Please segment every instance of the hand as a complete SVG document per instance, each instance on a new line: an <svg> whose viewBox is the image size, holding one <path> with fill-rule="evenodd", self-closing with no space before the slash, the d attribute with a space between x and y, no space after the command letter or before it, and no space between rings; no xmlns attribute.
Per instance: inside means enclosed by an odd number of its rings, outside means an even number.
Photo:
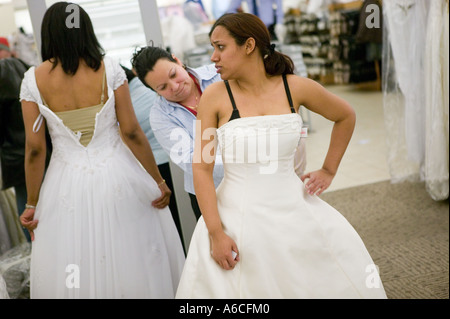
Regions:
<svg viewBox="0 0 450 319"><path fill-rule="evenodd" d="M170 198L172 193L165 182L159 186L159 188L161 191L162 195L151 203L153 207L161 209L166 207L170 202Z"/></svg>
<svg viewBox="0 0 450 319"><path fill-rule="evenodd" d="M34 228L35 230L38 224L38 220L33 220L34 216L35 210L34 208L26 208L20 217L20 221L22 225L22 226L26 228L30 234L31 239L33 242L34 238Z"/></svg>
<svg viewBox="0 0 450 319"><path fill-rule="evenodd" d="M212 258L214 259L219 266L225 270L232 270L240 259L239 258L239 252L236 244L233 239L232 239L222 231L222 232L214 235L210 235L211 253ZM235 259L233 259L231 251L238 253Z"/></svg>
<svg viewBox="0 0 450 319"><path fill-rule="evenodd" d="M310 179L306 182L305 187L310 195L319 195L323 193L330 185L334 177L334 175L324 169L319 169L321 170L314 171L301 176L301 179L304 183L306 179Z"/></svg>

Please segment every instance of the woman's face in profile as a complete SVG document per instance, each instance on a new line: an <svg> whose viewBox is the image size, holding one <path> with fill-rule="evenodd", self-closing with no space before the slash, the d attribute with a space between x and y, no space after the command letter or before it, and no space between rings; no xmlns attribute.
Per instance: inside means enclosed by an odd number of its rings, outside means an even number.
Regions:
<svg viewBox="0 0 450 319"><path fill-rule="evenodd" d="M245 46L238 46L235 41L226 28L221 26L217 26L212 33L210 38L211 44L214 50L210 60L214 63L217 70L223 80L232 79L241 72L242 66L245 62L246 53L245 52Z"/></svg>
<svg viewBox="0 0 450 319"><path fill-rule="evenodd" d="M177 62L173 62L161 57L155 64L152 71L149 71L145 77L146 84L153 88L158 94L170 101L178 103L185 100L190 94L194 83L180 61L176 59Z"/></svg>

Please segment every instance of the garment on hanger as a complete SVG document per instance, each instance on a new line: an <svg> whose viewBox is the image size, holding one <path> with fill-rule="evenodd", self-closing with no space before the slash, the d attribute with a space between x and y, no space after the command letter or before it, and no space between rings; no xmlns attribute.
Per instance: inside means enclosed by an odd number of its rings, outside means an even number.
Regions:
<svg viewBox="0 0 450 319"><path fill-rule="evenodd" d="M183 9L184 15L193 25L194 26L199 26L203 23L205 23L209 21L209 19L204 8L201 0L187 0L183 5Z"/></svg>
<svg viewBox="0 0 450 319"><path fill-rule="evenodd" d="M387 19L386 23L389 31L390 45L392 49L398 83L405 100L405 132L408 157L411 161L418 163L423 163L425 151L425 137L424 133L425 129L425 119L424 69L423 65L425 41L427 11L428 1L400 0L384 1L385 10Z"/></svg>
<svg viewBox="0 0 450 319"><path fill-rule="evenodd" d="M212 10L213 18L216 19L217 19L225 13L226 13L230 5L230 0L212 0Z"/></svg>
<svg viewBox="0 0 450 319"><path fill-rule="evenodd" d="M17 54L18 58L19 58L31 66L36 66L40 63L39 60L35 41L33 35L24 33L23 28L19 28L19 31L15 33L13 41L13 46L14 50Z"/></svg>
<svg viewBox="0 0 450 319"><path fill-rule="evenodd" d="M0 255L6 252L12 248L16 246L27 242L18 217L17 207L15 198L15 194L13 188L9 188L5 190L0 190ZM1 183L1 176L0 181Z"/></svg>
<svg viewBox="0 0 450 319"><path fill-rule="evenodd" d="M7 289L6 283L3 278L0 272L0 299L9 299L9 295Z"/></svg>
<svg viewBox="0 0 450 319"><path fill-rule="evenodd" d="M246 2L248 12L258 16L264 23L268 27L276 23L279 24L284 22L284 13L282 4L282 0L247 0ZM242 0L231 0L231 2L227 12L237 12L241 6ZM276 10L273 9L276 5Z"/></svg>
<svg viewBox="0 0 450 319"><path fill-rule="evenodd" d="M425 134L426 138L425 145L425 180L427 191L434 200L443 200L449 197L449 45L449 24L448 1L440 0L431 0L428 18L425 51L425 86L426 98L425 107L426 111L425 116Z"/></svg>

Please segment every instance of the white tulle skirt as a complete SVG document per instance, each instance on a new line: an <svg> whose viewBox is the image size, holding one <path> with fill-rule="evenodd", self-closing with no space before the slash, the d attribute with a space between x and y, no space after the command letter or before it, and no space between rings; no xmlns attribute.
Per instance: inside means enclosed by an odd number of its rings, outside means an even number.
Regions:
<svg viewBox="0 0 450 319"><path fill-rule="evenodd" d="M103 167L94 170L87 167L76 167L53 159L46 174L41 190L35 217L39 222L32 245L31 270L30 276L31 286L31 298L173 298L176 290L184 262L184 254L180 239L168 208L156 209L151 206L151 201L160 196L160 192L154 180L142 168L126 147L121 145L113 158L107 161Z"/></svg>

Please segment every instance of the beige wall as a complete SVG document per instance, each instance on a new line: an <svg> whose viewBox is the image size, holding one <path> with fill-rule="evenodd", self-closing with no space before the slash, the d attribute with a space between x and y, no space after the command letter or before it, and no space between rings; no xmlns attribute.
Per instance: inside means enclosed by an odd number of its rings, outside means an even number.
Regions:
<svg viewBox="0 0 450 319"><path fill-rule="evenodd" d="M16 29L15 17L13 4L11 3L7 3L5 4L0 4L0 36L8 36L12 34Z"/></svg>

